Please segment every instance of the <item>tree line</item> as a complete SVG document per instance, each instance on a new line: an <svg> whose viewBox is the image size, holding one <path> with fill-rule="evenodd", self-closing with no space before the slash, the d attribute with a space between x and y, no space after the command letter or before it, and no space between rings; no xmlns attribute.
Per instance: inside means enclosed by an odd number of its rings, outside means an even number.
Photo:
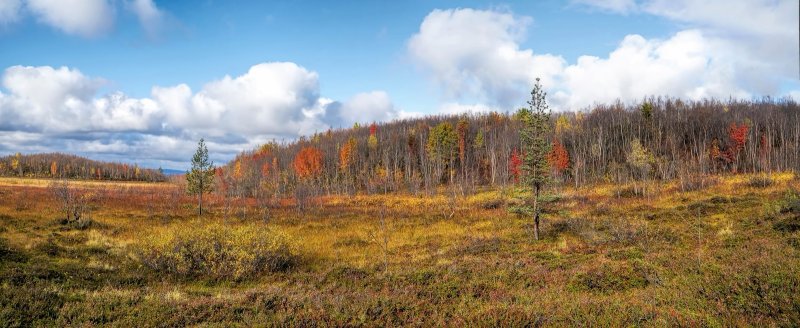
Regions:
<svg viewBox="0 0 800 328"><path fill-rule="evenodd" d="M270 143L240 154L233 160L215 171L216 191L227 196L266 198L288 195L304 198L311 195L368 193L397 191L432 192L443 186L454 187L466 194L476 187L509 185L520 181L526 156L530 156L521 146L520 128L525 124L524 110L511 113L492 113L416 118L363 126L357 124L350 129L330 130L284 144ZM581 186L589 183L684 179L713 174L800 170L800 108L793 100L766 98L755 100L714 100L688 101L674 98L652 97L635 104L614 103L596 106L587 110L554 114L547 119L549 144L546 156L550 174L557 183Z"/></svg>
<svg viewBox="0 0 800 328"><path fill-rule="evenodd" d="M74 155L58 153L31 154L25 155L18 153L0 158L0 176L15 177L46 178L93 180L142 181L155 182L166 181L166 177L161 169L150 169L140 167L136 164L117 163L97 161Z"/></svg>

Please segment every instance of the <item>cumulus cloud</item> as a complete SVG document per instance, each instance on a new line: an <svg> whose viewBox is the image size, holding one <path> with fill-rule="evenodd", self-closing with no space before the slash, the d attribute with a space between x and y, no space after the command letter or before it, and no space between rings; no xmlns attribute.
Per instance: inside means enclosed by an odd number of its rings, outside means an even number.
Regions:
<svg viewBox="0 0 800 328"><path fill-rule="evenodd" d="M248 136L268 134L280 136L295 136L299 133L310 133L326 127L323 123L316 119L323 103L319 95L318 74L292 63L263 63L251 67L247 73L237 77L226 76L221 79L207 83L198 93L193 93L189 87L184 84L172 87L154 87L152 93L153 97L165 113L164 122L168 127L185 128L220 135L230 130Z"/></svg>
<svg viewBox="0 0 800 328"><path fill-rule="evenodd" d="M640 3L629 1L579 1L605 10L617 12L644 12L669 18L691 26L664 39L648 39L636 34L627 35L612 52L603 56L581 56L575 63L569 64L560 56L534 54L532 50L522 49L520 45L530 19L505 12L469 9L435 10L424 19L417 33L410 38L408 45L409 56L443 89L448 100L478 99L480 103L505 107L522 104L535 76L541 77L556 109L576 109L597 102L640 99L650 95L666 95L697 99L705 97L743 97L778 94L782 80L791 79L797 71L797 31L785 26L797 26L797 2L788 0L739 2L717 1L702 2L653 0Z"/></svg>
<svg viewBox="0 0 800 328"><path fill-rule="evenodd" d="M0 2L0 26L9 24L18 21L20 17L21 0L5 0Z"/></svg>
<svg viewBox="0 0 800 328"><path fill-rule="evenodd" d="M398 117L398 112L387 93L383 91L373 91L371 92L359 93L343 103L338 110L338 115L344 125L350 125L357 122L364 123L387 121Z"/></svg>
<svg viewBox="0 0 800 328"><path fill-rule="evenodd" d="M520 50L519 42L524 38L526 29L531 22L531 18L514 16L510 13L469 9L456 9L454 10L434 10L425 17L418 32L411 37L408 43L408 49L410 56L443 89L448 97L457 98L467 95L475 96L481 100L504 105L513 104L513 100L524 96L525 90L537 76L541 77L545 84L552 84L556 74L561 71L565 61L561 57L548 54L534 54L532 50Z"/></svg>
<svg viewBox="0 0 800 328"><path fill-rule="evenodd" d="M607 58L583 56L578 59L576 64L566 67L563 73L562 83L552 99L561 105L570 108L577 108L594 103L607 103L619 99L625 101L636 100L648 95L667 95L693 99L705 98L749 97L750 93L736 85L737 74L733 67L733 62L722 52L718 51L722 46L707 38L697 30L681 31L667 40L648 40L638 35L628 35Z"/></svg>
<svg viewBox="0 0 800 328"><path fill-rule="evenodd" d="M55 68L45 66L39 67L15 66L7 69L3 76L3 87L10 92L0 103L3 120L0 124L0 129L51 132L92 131L143 131L152 129L158 110L157 105L150 99L130 99L120 93L114 93L95 99L98 90L105 82L101 79L91 78L84 75L78 70L65 67Z"/></svg>
<svg viewBox="0 0 800 328"><path fill-rule="evenodd" d="M114 18L114 7L106 0L27 0L27 9L41 22L63 31L68 34L76 35L86 37L95 37L104 34L110 29L113 24Z"/></svg>
<svg viewBox="0 0 800 328"><path fill-rule="evenodd" d="M131 0L126 3L128 9L135 14L141 25L150 38L156 38L162 27L165 15L164 12L157 7L153 0Z"/></svg>
<svg viewBox="0 0 800 328"><path fill-rule="evenodd" d="M166 87L153 87L150 98L131 98L120 92L98 95L99 91L107 84L103 79L88 77L76 69L66 68L15 66L5 70L2 79L3 91L0 96L0 152L63 151L95 155L108 159L126 156L154 163L185 162L199 137L206 137L210 148L221 161L228 160L238 152L272 139L289 139L323 130L341 123L390 120L401 116L386 92L378 91L357 94L342 103L320 96L318 74L290 62L274 62L254 65L241 76L226 76L208 83L195 93L185 84Z"/></svg>

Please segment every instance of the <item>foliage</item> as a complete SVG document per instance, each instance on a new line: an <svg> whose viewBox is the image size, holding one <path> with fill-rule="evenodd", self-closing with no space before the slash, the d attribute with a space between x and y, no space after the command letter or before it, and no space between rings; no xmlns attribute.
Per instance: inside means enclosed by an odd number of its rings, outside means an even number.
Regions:
<svg viewBox="0 0 800 328"><path fill-rule="evenodd" d="M428 139L426 150L431 158L438 163L445 163L454 159L456 152L457 135L453 129L453 126L448 122L443 122L431 129Z"/></svg>
<svg viewBox="0 0 800 328"><path fill-rule="evenodd" d="M283 236L254 225L238 226L234 227L216 224L211 224L202 227L190 226L172 228L155 233L136 248L137 257L145 266L157 272L183 277L195 277L217 279L230 279L237 280L253 277L265 273L286 271L296 264L297 257Z"/></svg>
<svg viewBox="0 0 800 328"><path fill-rule="evenodd" d="M654 109L652 103L648 102L644 102L641 106L640 108L640 112L642 117L645 121L651 121L652 119Z"/></svg>
<svg viewBox="0 0 800 328"><path fill-rule="evenodd" d="M215 170L213 163L209 159L208 150L202 137L198 143L198 147L192 158L190 170L186 173L187 189L187 193L190 195L197 195L199 202L199 212L202 216L202 204L203 194L211 192L213 190L213 186Z"/></svg>
<svg viewBox="0 0 800 328"><path fill-rule="evenodd" d="M322 171L322 152L318 149L312 146L305 146L295 157L293 163L293 167L297 175L302 179L307 179L316 177Z"/></svg>
<svg viewBox="0 0 800 328"><path fill-rule="evenodd" d="M558 174L562 174L569 166L569 155L566 149L560 141L556 139L553 143L551 152L548 155L548 160L549 164L554 170Z"/></svg>
<svg viewBox="0 0 800 328"><path fill-rule="evenodd" d="M376 149L378 145L377 132L377 125L376 123L372 123L369 128L368 147L371 149Z"/></svg>
<svg viewBox="0 0 800 328"><path fill-rule="evenodd" d="M522 168L524 172L523 180L525 185L533 190L533 204L532 213L534 224L534 239L539 240L540 207L539 202L540 191L549 181L549 167L548 155L551 149L551 145L547 140L550 129L550 110L546 100L546 94L537 78L531 93L531 99L528 103L530 108L521 108L517 114L521 124L520 131L520 140L523 157Z"/></svg>
<svg viewBox="0 0 800 328"><path fill-rule="evenodd" d="M509 159L509 170L514 180L514 183L519 183L519 181L521 174L522 157L519 153L517 149L513 149Z"/></svg>
<svg viewBox="0 0 800 328"><path fill-rule="evenodd" d="M473 147L476 149L480 149L484 147L485 145L484 134L483 130L479 130L476 135L473 143Z"/></svg>
<svg viewBox="0 0 800 328"><path fill-rule="evenodd" d="M732 122L729 127L729 136L733 142L732 149L734 155L737 154L743 150L747 139L748 132L750 127L745 123L738 125L734 122Z"/></svg>
<svg viewBox="0 0 800 328"><path fill-rule="evenodd" d="M467 146L467 134L469 131L469 122L464 117L458 121L456 129L458 140L458 149L459 159L462 166L466 165L465 162Z"/></svg>
<svg viewBox="0 0 800 328"><path fill-rule="evenodd" d="M631 147L626 157L627 163L637 170L643 175L646 176L655 160L654 156L643 146L638 138L631 141Z"/></svg>
<svg viewBox="0 0 800 328"><path fill-rule="evenodd" d="M520 109L517 114L519 118L521 125L519 132L520 136L521 150L523 154L523 162L522 169L525 173L524 176L525 184L534 189L539 189L547 183L549 178L549 170L548 155L551 149L551 145L548 141L548 135L550 131L550 110L545 99L546 95L537 77L533 90L531 92L531 100L528 101L529 107Z"/></svg>
<svg viewBox="0 0 800 328"><path fill-rule="evenodd" d="M135 164L116 163L96 161L74 155L58 153L26 154L17 153L10 156L0 157L0 176L8 176L42 178L88 179L122 181L138 181L161 182L167 179L163 172L157 169L150 169L142 168Z"/></svg>
<svg viewBox="0 0 800 328"><path fill-rule="evenodd" d="M357 145L356 138L352 137L340 148L339 155L339 165L341 170L347 171L353 162L354 161Z"/></svg>

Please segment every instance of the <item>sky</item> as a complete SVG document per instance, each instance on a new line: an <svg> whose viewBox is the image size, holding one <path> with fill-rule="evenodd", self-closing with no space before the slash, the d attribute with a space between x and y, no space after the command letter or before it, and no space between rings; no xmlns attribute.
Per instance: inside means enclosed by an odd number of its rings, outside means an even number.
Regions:
<svg viewBox="0 0 800 328"><path fill-rule="evenodd" d="M224 163L240 152L272 140L284 142L328 129L425 115L509 111L524 106L535 78L541 78L553 111L584 110L597 103L638 101L648 96L679 97L683 99L789 97L800 100L798 25L798 0L643 0L441 1L419 0L397 1L31 0L0 0L0 153L68 152L101 160L132 162L155 168L186 169L200 137L206 139L213 161Z"/></svg>

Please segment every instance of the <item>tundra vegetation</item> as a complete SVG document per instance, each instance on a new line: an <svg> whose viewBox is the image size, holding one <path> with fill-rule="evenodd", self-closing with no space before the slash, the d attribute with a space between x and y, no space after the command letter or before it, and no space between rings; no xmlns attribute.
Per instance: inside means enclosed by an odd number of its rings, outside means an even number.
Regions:
<svg viewBox="0 0 800 328"><path fill-rule="evenodd" d="M5 326L184 326L188 325L299 326L322 324L337 326L455 325L460 326L795 326L800 325L800 164L800 109L795 102L769 99L750 102L688 101L652 98L635 105L612 104L577 113L551 113L543 130L531 124L531 112L431 117L329 131L285 144L272 143L244 153L225 165L202 172L213 177L213 190L204 196L202 217L184 176L155 182L127 177L122 169L102 179L79 175L60 177L61 161L51 176L48 161L28 161L33 155L0 157L0 234L0 321ZM531 165L548 169L538 197ZM524 130L541 136L544 152L530 149ZM538 241L532 215L541 215Z"/></svg>

